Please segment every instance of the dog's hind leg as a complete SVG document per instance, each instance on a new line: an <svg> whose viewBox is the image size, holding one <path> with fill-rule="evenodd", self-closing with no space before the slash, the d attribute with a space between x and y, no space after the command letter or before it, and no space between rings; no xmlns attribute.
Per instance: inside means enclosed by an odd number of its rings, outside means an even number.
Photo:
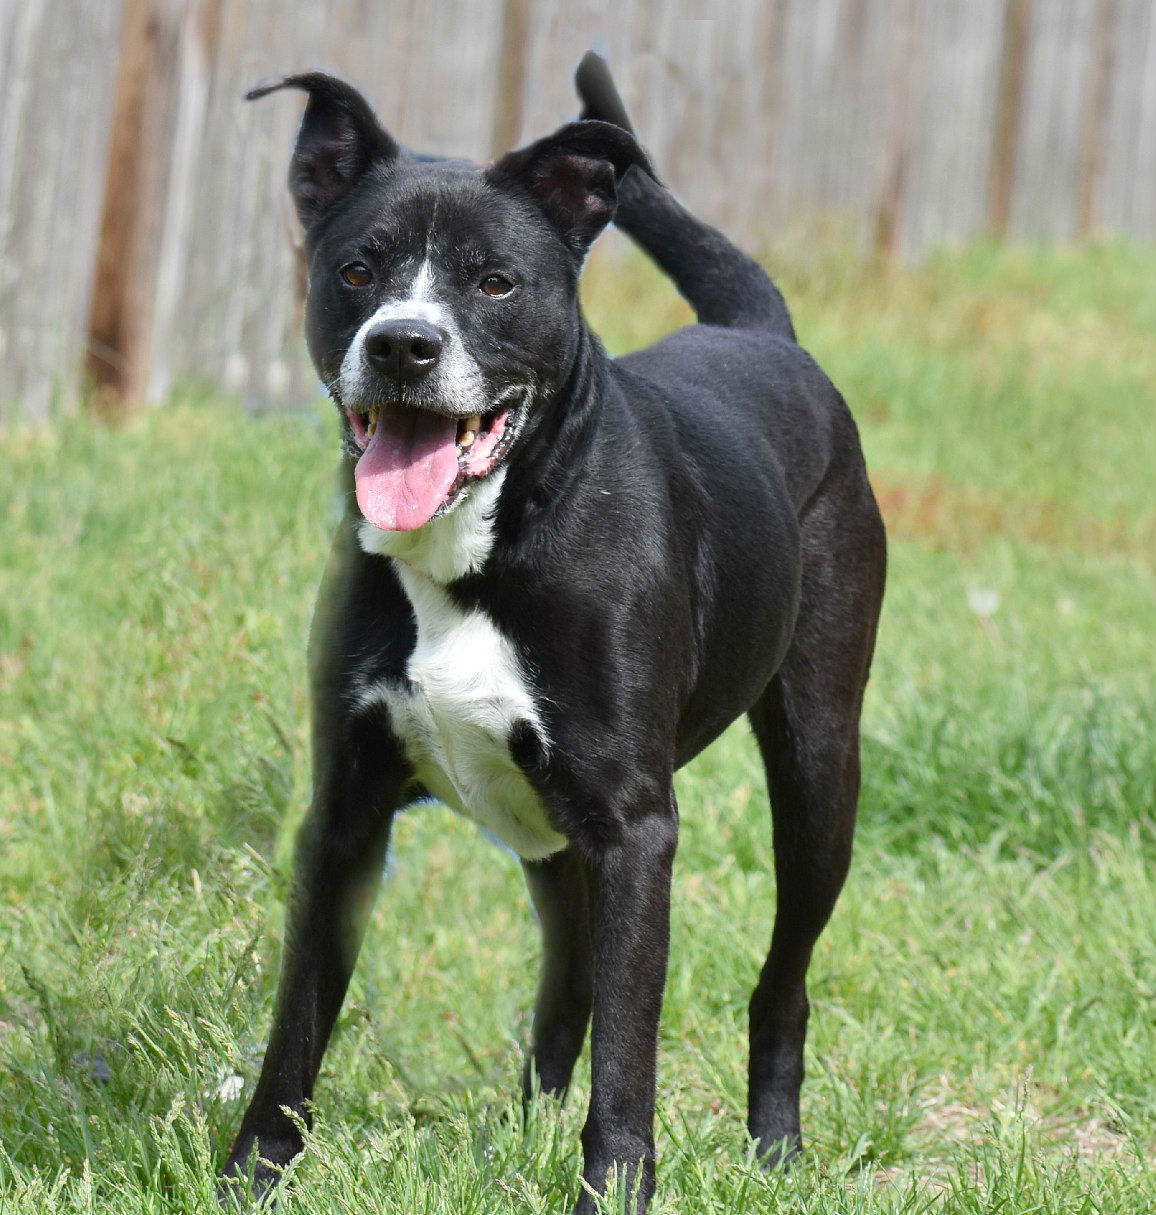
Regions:
<svg viewBox="0 0 1156 1215"><path fill-rule="evenodd" d="M535 1076L542 1092L564 1096L587 1032L593 1000L593 964L588 876L584 862L572 847L542 861L523 862L527 885L539 919L543 946L543 964L534 1015L531 1052L523 1070L523 1098L527 1103L533 1095Z"/></svg>
<svg viewBox="0 0 1156 1215"><path fill-rule="evenodd" d="M805 978L814 945L829 918L849 868L860 779L859 720L883 588L884 544L881 521L865 487L853 509L824 497L803 519L804 572L800 612L792 645L780 669L749 715L766 766L774 829L777 910L770 951L750 1002L749 1130L767 1167L786 1161L801 1148L799 1101L803 1072L803 1050L809 1010Z"/></svg>

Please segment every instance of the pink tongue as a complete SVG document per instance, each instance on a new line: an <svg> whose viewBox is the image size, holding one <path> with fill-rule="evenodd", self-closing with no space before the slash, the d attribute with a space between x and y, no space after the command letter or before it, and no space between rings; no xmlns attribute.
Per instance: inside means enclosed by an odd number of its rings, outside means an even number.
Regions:
<svg viewBox="0 0 1156 1215"><path fill-rule="evenodd" d="M394 408L382 410L376 431L356 465L355 476L357 502L364 518L382 530L412 530L426 523L448 497L459 471L456 441L458 421L425 410Z"/></svg>

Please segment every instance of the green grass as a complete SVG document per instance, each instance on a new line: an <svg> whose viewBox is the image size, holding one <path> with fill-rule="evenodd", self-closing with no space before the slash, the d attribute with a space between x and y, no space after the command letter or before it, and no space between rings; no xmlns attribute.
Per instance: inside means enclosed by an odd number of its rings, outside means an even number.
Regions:
<svg viewBox="0 0 1156 1215"><path fill-rule="evenodd" d="M661 1045L658 1215L676 1212L1138 1212L1156 1207L1156 830L1156 553L1151 471L1156 465L1156 251L1107 245L1078 253L970 248L911 271L838 259L776 261L803 334L855 407L893 532L890 588L865 720L865 784L853 877L815 956L804 1121L810 1151L792 1175L764 1177L751 1165L743 1130L745 1005L769 935L774 892L766 801L750 740L737 728L679 778L684 831L676 875L672 959ZM269 1017L292 833L308 792L303 651L311 601L334 513L330 417L248 416L214 401L185 401L113 430L81 421L0 435L0 1213L209 1211L214 1177L255 1076ZM560 1212L575 1198L586 1071L564 1109L548 1103L526 1130L514 1114L538 948L517 865L444 810L429 806L402 819L389 878L318 1090L319 1118L286 1212ZM679 309L651 274L605 263L594 265L588 306L616 350L677 321Z"/></svg>

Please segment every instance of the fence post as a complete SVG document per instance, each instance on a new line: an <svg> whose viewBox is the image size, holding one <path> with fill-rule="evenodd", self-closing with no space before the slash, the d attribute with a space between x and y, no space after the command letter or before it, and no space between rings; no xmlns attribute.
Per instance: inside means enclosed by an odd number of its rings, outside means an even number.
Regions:
<svg viewBox="0 0 1156 1215"><path fill-rule="evenodd" d="M1077 204L1076 235L1081 240L1086 240L1094 234L1099 221L1100 196L1106 151L1106 137L1110 108L1114 61L1114 44L1118 14L1118 0L1099 0L1096 13L1095 43L1081 126L1080 169Z"/></svg>
<svg viewBox="0 0 1156 1215"><path fill-rule="evenodd" d="M529 34L529 0L504 0L501 36L498 86L495 102L492 136L492 155L497 156L515 147L521 136L526 69L527 46Z"/></svg>
<svg viewBox="0 0 1156 1215"><path fill-rule="evenodd" d="M147 389L151 311L155 286L155 246L162 213L169 158L164 155L166 90L175 73L170 21L172 5L162 0L123 0L112 130L105 179L96 271L90 305L86 369L98 406L115 410L142 401Z"/></svg>
<svg viewBox="0 0 1156 1215"><path fill-rule="evenodd" d="M987 221L990 234L1001 240L1005 238L1009 227L1022 116L1022 104L1032 4L1032 0L1006 0L1004 30L987 197Z"/></svg>
<svg viewBox="0 0 1156 1215"><path fill-rule="evenodd" d="M873 252L890 256L898 251L902 243L902 228L907 197L911 138L911 120L916 60L922 52L918 20L919 11L915 0L901 0L897 7L889 49L890 83L885 124L885 138L879 198L875 216L873 239Z"/></svg>

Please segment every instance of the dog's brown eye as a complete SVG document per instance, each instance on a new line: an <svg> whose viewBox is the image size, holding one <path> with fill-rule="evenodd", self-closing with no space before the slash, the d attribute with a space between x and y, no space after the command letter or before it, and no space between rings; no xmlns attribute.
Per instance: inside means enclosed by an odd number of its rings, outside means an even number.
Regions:
<svg viewBox="0 0 1156 1215"><path fill-rule="evenodd" d="M362 287L369 285L372 280L372 274L369 268L361 263L351 263L341 268L340 275L349 286Z"/></svg>
<svg viewBox="0 0 1156 1215"><path fill-rule="evenodd" d="M513 290L513 284L503 276L498 274L490 274L478 285L482 292L492 297L504 296Z"/></svg>

